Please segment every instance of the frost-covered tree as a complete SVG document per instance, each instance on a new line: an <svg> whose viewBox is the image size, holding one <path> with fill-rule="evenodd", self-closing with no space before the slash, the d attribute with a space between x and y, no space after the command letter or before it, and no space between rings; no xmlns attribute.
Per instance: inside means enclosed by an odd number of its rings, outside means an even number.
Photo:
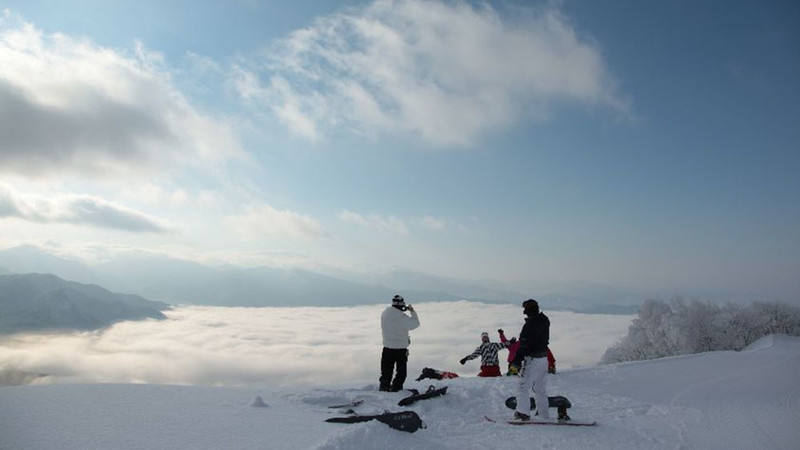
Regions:
<svg viewBox="0 0 800 450"><path fill-rule="evenodd" d="M646 300L641 307L637 318L633 320L627 336L606 351L600 363L608 363L641 360L718 350L740 350L761 337L771 334L784 334L800 336L800 308L777 302L756 302L747 306L730 304L720 305L711 302L695 300L688 302L681 298L676 298L668 302L657 300Z"/></svg>

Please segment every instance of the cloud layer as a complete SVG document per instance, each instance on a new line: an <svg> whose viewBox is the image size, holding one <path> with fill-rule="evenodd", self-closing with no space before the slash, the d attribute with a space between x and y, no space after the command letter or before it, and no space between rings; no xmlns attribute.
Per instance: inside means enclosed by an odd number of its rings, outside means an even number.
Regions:
<svg viewBox="0 0 800 450"><path fill-rule="evenodd" d="M331 128L346 128L369 135L377 133L400 133L416 135L429 144L440 146L470 146L482 135L513 125L523 117L545 117L554 103L565 101L590 106L600 106L624 113L628 107L617 91L599 50L590 42L579 37L571 23L552 4L515 11L515 17L500 14L486 4L476 7L464 2L447 2L420 0L378 0L369 5L318 19L313 25L296 31L278 44L266 50L260 67L238 67L237 84L242 97L267 105L290 130L313 141Z"/></svg>
<svg viewBox="0 0 800 450"><path fill-rule="evenodd" d="M252 308L180 307L167 313L169 320L120 323L103 332L62 335L18 335L0 342L0 380L22 379L31 374L48 374L37 382L133 382L226 385L314 385L344 382L376 382L379 372L381 337L379 318L384 304L346 308ZM478 363L460 367L458 360L471 352L480 342L480 332L485 330L497 341L497 328L504 328L509 337L517 335L522 324L521 309L514 305L491 305L469 302L415 304L421 319L421 327L413 331L409 371L410 379L415 378L426 366L471 376L478 372ZM552 311L551 345L561 369L595 364L606 349L625 335L632 316L586 315Z"/></svg>
<svg viewBox="0 0 800 450"><path fill-rule="evenodd" d="M6 11L0 17L0 171L36 176L69 173L102 177L163 167L178 163L195 163L199 160L216 160L240 153L236 138L229 127L197 112L173 86L160 55L149 52L139 44L132 55L99 46L89 41L60 34L47 35Z"/></svg>

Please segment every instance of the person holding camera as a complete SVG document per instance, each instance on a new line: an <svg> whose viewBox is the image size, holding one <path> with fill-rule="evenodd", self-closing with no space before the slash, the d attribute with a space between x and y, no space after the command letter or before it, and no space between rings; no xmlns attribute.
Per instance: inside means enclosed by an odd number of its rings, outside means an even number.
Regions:
<svg viewBox="0 0 800 450"><path fill-rule="evenodd" d="M402 390L407 374L408 350L410 343L409 331L418 328L420 323L417 313L411 305L406 305L403 296L395 295L390 306L385 309L381 315L381 323L383 342L381 361L380 391L396 392ZM396 366L396 373L393 380L392 378ZM411 315L404 314L407 310Z"/></svg>

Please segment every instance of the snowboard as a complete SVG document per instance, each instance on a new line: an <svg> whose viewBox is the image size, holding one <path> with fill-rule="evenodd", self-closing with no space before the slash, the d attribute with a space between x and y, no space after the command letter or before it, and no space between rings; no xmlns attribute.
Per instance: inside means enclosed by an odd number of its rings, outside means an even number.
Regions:
<svg viewBox="0 0 800 450"><path fill-rule="evenodd" d="M525 421L521 421L515 420L507 421L508 424L515 425L544 425L567 426L594 426L598 423L595 421L577 421L573 420L545 419L532 418L531 420Z"/></svg>
<svg viewBox="0 0 800 450"><path fill-rule="evenodd" d="M414 389L409 389L414 395L404 398L398 402L398 406L407 406L412 404L417 401L434 397L440 396L445 394L447 390L447 386L437 389L432 385L431 385L425 393L420 394L418 390Z"/></svg>
<svg viewBox="0 0 800 450"><path fill-rule="evenodd" d="M363 403L364 400L358 399L360 400L354 400L354 401L342 404L328 406L328 408L336 409L341 408L348 408L355 407Z"/></svg>
<svg viewBox="0 0 800 450"><path fill-rule="evenodd" d="M357 423L376 420L385 424L394 429L412 433L421 428L427 427L415 411L403 411L401 412L388 412L376 415L356 415L345 417L337 417L326 419L325 422L336 423Z"/></svg>
<svg viewBox="0 0 800 450"><path fill-rule="evenodd" d="M533 418L527 421L517 420L512 420L505 422L511 425L541 425L564 426L593 426L597 425L597 421L579 421L573 420L545 419ZM485 417L486 420L495 424L497 421L486 416Z"/></svg>
<svg viewBox="0 0 800 450"><path fill-rule="evenodd" d="M552 396L548 398L549 407L554 408L552 407L559 408L559 411L564 410L572 406L570 401L566 397L560 396ZM516 409L517 403L516 396L512 396L505 400L505 405L510 409ZM530 409L535 411L536 407L535 399L532 396L530 399Z"/></svg>

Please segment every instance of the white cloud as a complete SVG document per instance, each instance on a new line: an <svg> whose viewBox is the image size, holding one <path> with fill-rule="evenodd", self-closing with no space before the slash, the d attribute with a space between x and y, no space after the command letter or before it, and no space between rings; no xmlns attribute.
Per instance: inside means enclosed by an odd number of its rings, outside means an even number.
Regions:
<svg viewBox="0 0 800 450"><path fill-rule="evenodd" d="M449 219L427 215L415 218L403 219L392 216L385 216L377 214L370 214L366 215L346 210L342 210L338 216L341 221L383 233L404 236L410 235L412 227L419 229L441 232L453 229L462 232L468 232L468 227Z"/></svg>
<svg viewBox="0 0 800 450"><path fill-rule="evenodd" d="M430 216L426 216L421 219L422 225L430 229L439 231L444 230L447 224L446 220L441 219Z"/></svg>
<svg viewBox="0 0 800 450"><path fill-rule="evenodd" d="M300 135L313 142L319 140L319 134L314 116L319 116L319 114L310 117L308 111L318 111L320 108L312 103L316 96L303 96L294 91L287 81L281 77L273 77L271 81L269 91L270 95L280 99L272 104L273 111L283 124L289 128L293 133Z"/></svg>
<svg viewBox="0 0 800 450"><path fill-rule="evenodd" d="M256 239L266 236L317 237L329 237L330 235L320 223L311 217L288 210L279 210L269 205L260 205L247 208L247 212L241 215L227 217L225 221L228 227L232 229L237 233L249 239Z"/></svg>
<svg viewBox="0 0 800 450"><path fill-rule="evenodd" d="M365 7L354 8L319 19L310 26L296 31L266 51L262 67L251 71L241 90L242 96L251 98L254 91L262 92L261 99L291 131L314 141L323 130L333 126L344 126L366 134L401 133L419 135L423 141L439 146L471 146L481 136L513 125L526 116L545 117L553 103L564 101L590 106L601 106L625 115L628 106L617 91L599 50L590 42L579 37L571 23L550 3L542 7L520 9L515 17L502 16L486 4L476 8L468 3L419 0L378 0ZM262 73L268 81L263 88L255 72Z"/></svg>
<svg viewBox="0 0 800 450"><path fill-rule="evenodd" d="M46 335L18 335L2 340L0 347L0 380L5 373L49 374L41 382L98 382L121 383L133 382L244 385L312 385L359 381L377 383L381 347L380 314L385 304L345 308L256 308L180 307L167 312L167 321L122 322L103 332ZM409 380L416 378L425 366L472 376L479 371L477 360L462 367L457 360L473 351L480 341L480 332L485 330L497 341L497 328L504 328L508 336L517 336L522 324L521 308L517 305L491 305L469 302L415 304L422 325L412 332ZM551 346L560 369L596 364L605 350L626 334L632 316L587 315L564 312L547 312L551 320Z"/></svg>
<svg viewBox="0 0 800 450"><path fill-rule="evenodd" d="M141 182L130 186L125 186L119 194L121 201L142 204L154 208L161 208L174 211L183 210L193 211L202 210L208 213L224 208L230 201L226 199L226 192L212 189L187 189L171 183L160 184L148 182Z"/></svg>
<svg viewBox="0 0 800 450"><path fill-rule="evenodd" d="M132 55L96 45L90 41L59 34L48 35L6 12L6 19L0 22L0 171L33 176L70 173L102 177L202 162L215 162L241 153L238 142L230 127L196 111L172 84L162 56L137 44Z"/></svg>
<svg viewBox="0 0 800 450"><path fill-rule="evenodd" d="M195 204L199 204L200 193L195 200L191 194L184 189L180 188L169 189L152 183L144 183L142 184L125 189L124 195L128 198L141 202L148 205L165 205L169 207L175 207L187 205L194 200Z"/></svg>
<svg viewBox="0 0 800 450"><path fill-rule="evenodd" d="M339 219L345 222L352 223L362 227L378 231L384 233L406 236L410 234L409 228L405 221L391 216L387 217L376 214L364 215L346 210L339 213Z"/></svg>
<svg viewBox="0 0 800 450"><path fill-rule="evenodd" d="M65 223L123 230L133 232L141 232L164 233L170 232L170 227L164 224L159 220L138 211L93 196L72 194L59 194L52 196L46 196L31 194L22 194L7 186L0 184L0 219L7 218L15 218L40 223Z"/></svg>
<svg viewBox="0 0 800 450"><path fill-rule="evenodd" d="M269 91L261 86L260 86L257 75L252 72L245 69L237 65L233 67L232 74L232 81L239 95L244 99L249 101L266 100L269 96Z"/></svg>

